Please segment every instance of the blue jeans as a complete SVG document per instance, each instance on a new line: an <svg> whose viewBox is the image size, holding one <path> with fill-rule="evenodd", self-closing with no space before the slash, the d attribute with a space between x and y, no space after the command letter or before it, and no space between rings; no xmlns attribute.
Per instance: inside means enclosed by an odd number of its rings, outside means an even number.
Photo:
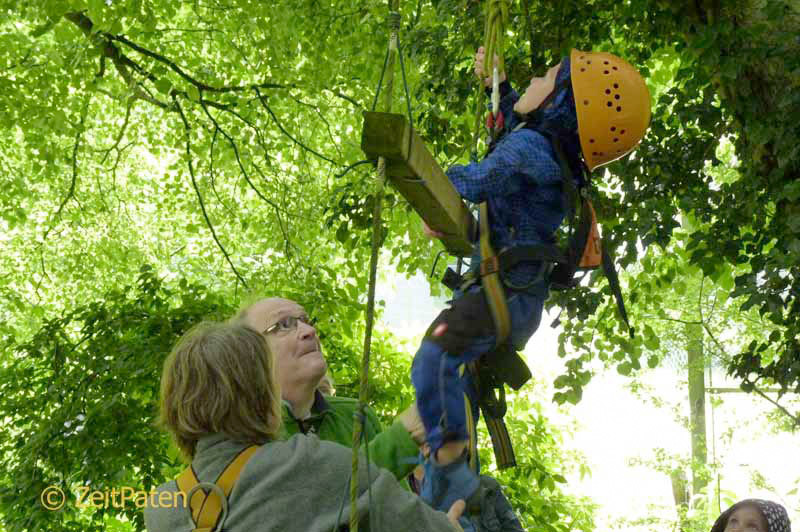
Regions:
<svg viewBox="0 0 800 532"><path fill-rule="evenodd" d="M416 391L417 404L427 435L427 440L433 454L447 441L468 440L468 432L464 398L466 392L473 406L473 418L477 421L477 400L475 389L467 372L461 377L458 370L462 365L477 359L495 347L496 338L493 333L470 338L465 348L458 353L451 353L428 338L424 339L414 358L411 371L411 379ZM524 292L511 292L506 299L511 320L510 342L520 351L539 326L544 302L547 296L547 290L539 290L537 295ZM453 304L466 294L456 292ZM483 289L479 286L473 286L467 293Z"/></svg>

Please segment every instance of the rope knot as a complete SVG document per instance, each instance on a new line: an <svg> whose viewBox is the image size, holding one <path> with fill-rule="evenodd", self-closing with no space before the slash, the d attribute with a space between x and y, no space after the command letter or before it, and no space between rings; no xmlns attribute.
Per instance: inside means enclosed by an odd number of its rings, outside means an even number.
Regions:
<svg viewBox="0 0 800 532"><path fill-rule="evenodd" d="M390 30L396 31L400 29L401 22L402 18L401 14L399 12L391 11L388 16L388 22Z"/></svg>

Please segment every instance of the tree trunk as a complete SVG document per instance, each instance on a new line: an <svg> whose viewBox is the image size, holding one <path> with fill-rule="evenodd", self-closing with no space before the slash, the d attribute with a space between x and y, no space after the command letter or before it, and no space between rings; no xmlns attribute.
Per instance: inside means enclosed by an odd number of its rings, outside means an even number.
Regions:
<svg viewBox="0 0 800 532"><path fill-rule="evenodd" d="M696 497L708 483L705 467L707 463L706 425L705 404L705 359L703 351L703 333L701 325L686 325L688 365L688 380L690 411L690 423L692 458L692 497Z"/></svg>

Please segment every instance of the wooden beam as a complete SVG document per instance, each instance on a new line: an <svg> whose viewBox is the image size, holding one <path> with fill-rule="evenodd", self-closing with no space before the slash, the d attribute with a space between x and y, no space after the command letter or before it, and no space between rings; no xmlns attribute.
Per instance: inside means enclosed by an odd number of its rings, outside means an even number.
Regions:
<svg viewBox="0 0 800 532"><path fill-rule="evenodd" d="M419 136L410 126L405 116L400 114L375 112L365 112L361 146L368 158L376 161L379 155L386 159L386 174L392 184L412 206L429 227L446 235L441 239L448 251L455 256L469 256L473 248L472 237L477 231L476 221L456 190L428 150Z"/></svg>

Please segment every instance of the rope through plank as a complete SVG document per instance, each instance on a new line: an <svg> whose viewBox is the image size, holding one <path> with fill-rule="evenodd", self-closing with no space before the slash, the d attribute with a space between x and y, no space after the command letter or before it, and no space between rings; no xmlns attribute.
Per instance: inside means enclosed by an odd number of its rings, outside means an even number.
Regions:
<svg viewBox="0 0 800 532"><path fill-rule="evenodd" d="M368 298L366 313L366 327L361 370L358 409L354 422L352 466L350 489L350 532L358 532L358 514L357 510L358 488L358 458L363 429L368 390L369 365L372 331L374 320L374 309L378 254L381 237L381 217L383 193L386 181L386 162L384 157L379 157L377 167L377 177L374 197L372 243L369 276ZM391 112L395 59L398 49L398 34L401 18L398 12L399 0L388 0L390 33L388 51L384 67L386 75L386 86L384 106L385 112Z"/></svg>

